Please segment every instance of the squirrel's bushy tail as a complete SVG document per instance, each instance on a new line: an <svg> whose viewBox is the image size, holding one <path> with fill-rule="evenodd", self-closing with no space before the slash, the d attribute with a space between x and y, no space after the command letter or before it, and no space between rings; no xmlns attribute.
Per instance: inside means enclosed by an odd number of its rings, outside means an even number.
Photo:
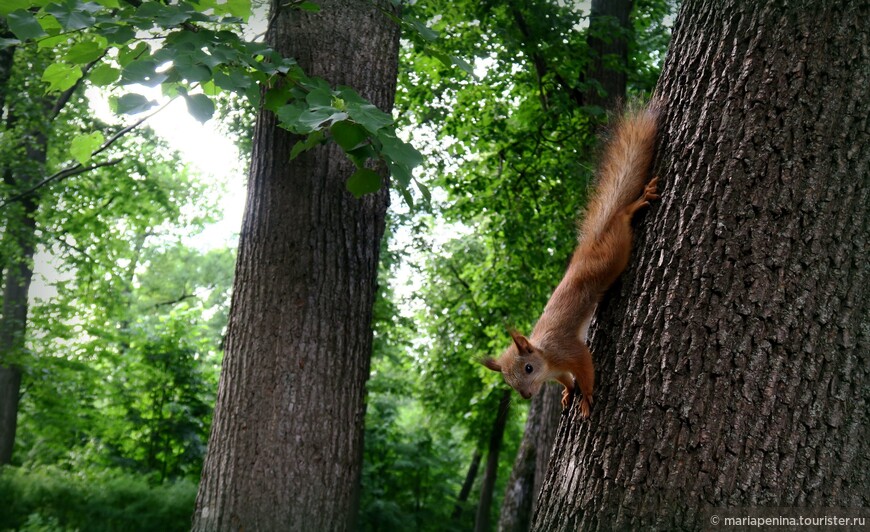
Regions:
<svg viewBox="0 0 870 532"><path fill-rule="evenodd" d="M597 185L589 201L588 206L579 226L579 240L587 238L597 240L605 229L610 219L627 206L638 199L646 183L650 179L649 172L652 162L657 130L658 104L654 102L642 109L628 110L614 128L612 137L606 146L598 168Z"/></svg>

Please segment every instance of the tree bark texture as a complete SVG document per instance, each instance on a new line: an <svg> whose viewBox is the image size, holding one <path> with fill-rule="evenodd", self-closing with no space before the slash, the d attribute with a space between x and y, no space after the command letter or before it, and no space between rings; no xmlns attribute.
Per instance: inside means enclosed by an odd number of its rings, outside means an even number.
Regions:
<svg viewBox="0 0 870 532"><path fill-rule="evenodd" d="M388 200L386 187L357 201L344 186L354 167L335 144L322 145L289 161L290 149L298 138L277 127L274 114L261 109L257 121L224 360L213 425L194 514L194 530L351 530L357 509L362 453L365 383L368 378L372 338L371 321L380 244ZM309 75L323 77L334 85L349 85L384 111L392 108L397 76L398 28L382 11L391 5L355 0L323 0L318 13L279 8L282 2L272 2L273 15L266 41L284 55L294 57Z"/></svg>
<svg viewBox="0 0 870 532"><path fill-rule="evenodd" d="M501 508L498 526L499 532L524 532L528 530L531 523L532 512L536 498L545 477L546 470L560 418L562 388L559 384L549 383L531 401L522 440L512 469Z"/></svg>
<svg viewBox="0 0 870 532"><path fill-rule="evenodd" d="M632 265L601 304L591 338L599 384L590 421L580 421L577 406L559 428L550 468L532 520L534 530L695 529L704 526L705 512L717 507L870 507L870 423L868 411L870 332L867 320L870 297L867 251L870 238L870 144L867 124L870 78L870 38L867 2L768 2L692 0L684 2L657 92L664 102L656 169L663 197L641 218Z"/></svg>

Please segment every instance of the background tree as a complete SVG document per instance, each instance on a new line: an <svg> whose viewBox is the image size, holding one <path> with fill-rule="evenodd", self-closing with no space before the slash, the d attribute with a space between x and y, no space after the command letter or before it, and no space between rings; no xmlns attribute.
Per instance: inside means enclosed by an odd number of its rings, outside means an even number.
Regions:
<svg viewBox="0 0 870 532"><path fill-rule="evenodd" d="M368 376L372 342L371 321L379 249L387 203L386 188L357 200L347 190L345 182L355 169L336 145L318 146L290 161L291 148L300 139L279 128L275 113L264 108L258 115L248 187L248 198L241 236L225 355L211 436L194 517L194 530L223 530L243 526L251 528L349 530L357 512L364 415L364 385ZM351 1L323 1L317 14L282 8L282 2L272 2L266 42L284 56L294 57L307 72L325 77L331 84L355 86L380 109L391 110L395 91L399 28L389 17L391 5Z"/></svg>
<svg viewBox="0 0 870 532"><path fill-rule="evenodd" d="M706 508L732 506L867 507L869 490L866 392L869 375L861 361L868 349L866 268L863 261L870 208L866 179L870 157L865 122L870 56L866 54L868 34L858 22L869 14L860 1L834 5L690 1L683 4L657 94L665 101L656 170L663 180L662 201L643 218L632 266L601 306L591 339L601 382L590 422L580 422L576 409L560 429L548 475L535 510L534 530L616 528L694 528L702 525Z"/></svg>
<svg viewBox="0 0 870 532"><path fill-rule="evenodd" d="M436 129L443 149L426 151L428 164L434 166L434 182L447 192L447 198L434 205L438 216L431 226L458 226L456 241L435 245L435 257L422 267L428 279L421 290L426 311L418 320L431 325L420 371L452 392L422 396L435 415L443 415L467 428L468 437L484 455L499 416L499 403L504 387L500 379L482 373L476 361L482 355L496 354L506 346L507 327L530 328L562 274L576 240L575 219L590 181L597 128L603 116L601 107L586 104L586 93L603 87L590 81L590 33L582 25L585 14L582 5L542 1L521 3L492 1L413 6L413 14L424 20L436 19L432 27L443 35L442 45L451 53L465 57L477 56L479 82L451 76L449 67L412 47L403 57L408 67L401 74L399 105L408 110L411 124L423 123ZM603 23L595 32L600 41L631 38L630 52L620 62L633 92L650 91L657 71L653 57L663 51L669 31L661 24L668 7L664 2L638 2L634 31L609 35L615 26ZM495 493L498 501L505 478L503 465L498 482L491 467L481 482L480 494ZM513 401L514 421L507 427L505 451L516 447L516 427L522 419L523 401ZM517 470L544 472L546 457L536 466L517 465ZM525 457L533 457L532 433L521 451ZM496 506L481 498L478 503L498 515ZM511 494L533 493L533 489L519 490L512 483ZM428 255L433 246L424 236L420 238ZM495 490L481 489L493 482L500 484ZM530 498L520 504L531 510ZM530 420L537 430L542 424Z"/></svg>

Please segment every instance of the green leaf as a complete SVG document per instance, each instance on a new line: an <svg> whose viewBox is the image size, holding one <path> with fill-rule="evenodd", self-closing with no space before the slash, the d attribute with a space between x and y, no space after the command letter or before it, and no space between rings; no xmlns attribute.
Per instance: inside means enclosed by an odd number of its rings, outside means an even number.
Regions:
<svg viewBox="0 0 870 532"><path fill-rule="evenodd" d="M153 101L148 99L144 96L133 93L129 93L119 97L110 99L110 103L115 112L121 114L134 114L143 112L158 104Z"/></svg>
<svg viewBox="0 0 870 532"><path fill-rule="evenodd" d="M337 121L330 127L330 131L334 140L346 152L352 151L365 141L369 136L366 130L358 124L348 121Z"/></svg>
<svg viewBox="0 0 870 532"><path fill-rule="evenodd" d="M451 67L455 66L466 72L476 80L478 79L473 71L473 67L463 59L457 56L446 54L436 50L428 50L429 54L438 59L444 66Z"/></svg>
<svg viewBox="0 0 870 532"><path fill-rule="evenodd" d="M394 131L380 130L376 138L382 143L382 154L396 163L411 169L421 164L424 160L422 154L409 144L403 141L396 136Z"/></svg>
<svg viewBox="0 0 870 532"><path fill-rule="evenodd" d="M0 16L5 16L15 11L22 10L27 10L30 6L30 2L27 0L3 0L3 2L0 2Z"/></svg>
<svg viewBox="0 0 870 532"><path fill-rule="evenodd" d="M373 170L366 168L360 168L347 180L346 187L356 198L360 198L364 194L376 192L381 188L382 180L381 176Z"/></svg>
<svg viewBox="0 0 870 532"><path fill-rule="evenodd" d="M173 67L180 77L191 83L206 81L212 79L212 71L207 66L200 64L192 64L185 62L180 62Z"/></svg>
<svg viewBox="0 0 870 532"><path fill-rule="evenodd" d="M374 147L369 143L365 143L352 150L346 151L347 156L355 163L355 165L359 168L363 167L367 160L372 159L378 159L378 154Z"/></svg>
<svg viewBox="0 0 870 532"><path fill-rule="evenodd" d="M412 26L420 35L424 40L431 42L436 41L439 37L438 33L433 30L420 21L411 17L406 17L403 19Z"/></svg>
<svg viewBox="0 0 870 532"><path fill-rule="evenodd" d="M120 76L120 70L117 69L107 64L103 64L94 68L89 75L89 79L93 85L102 87L103 86L107 86L118 80Z"/></svg>
<svg viewBox="0 0 870 532"><path fill-rule="evenodd" d="M128 25L118 24L101 24L95 29L98 33L107 39L110 43L118 45L124 44L132 40L135 36L135 30Z"/></svg>
<svg viewBox="0 0 870 532"><path fill-rule="evenodd" d="M104 135L100 132L96 131L89 134L78 135L72 139L69 150L72 157L76 159L79 163L83 165L91 159L92 153L100 147L104 141Z"/></svg>
<svg viewBox="0 0 870 532"><path fill-rule="evenodd" d="M63 35L63 28L56 18L50 14L46 14L38 18L38 21L43 30L49 35L55 36L64 39L61 41L56 42L66 42L70 36L66 35ZM43 49L41 45L39 49ZM42 43L40 39L40 41L40 46Z"/></svg>
<svg viewBox="0 0 870 532"><path fill-rule="evenodd" d="M125 84L139 83L151 87L157 86L167 80L168 74L164 72L157 72L158 62L149 57L143 57L142 59L136 60L128 64L122 71L122 82Z"/></svg>
<svg viewBox="0 0 870 532"><path fill-rule="evenodd" d="M299 118L299 124L311 131L318 129L330 120L334 121L343 120L348 116L345 113L337 112L333 109L329 108L324 108L322 109L310 110L301 114Z"/></svg>
<svg viewBox="0 0 870 532"><path fill-rule="evenodd" d="M413 177L410 168L404 165L396 163L389 159L384 159L392 177L399 183L399 190L404 189L408 187Z"/></svg>
<svg viewBox="0 0 870 532"><path fill-rule="evenodd" d="M126 67L135 60L145 55L150 55L149 53L150 49L147 43L139 41L136 45L119 48L118 57L118 61L121 67Z"/></svg>
<svg viewBox="0 0 870 532"><path fill-rule="evenodd" d="M8 14L6 19L9 29L15 36L23 41L40 37L47 34L34 16L29 12L22 10L18 10Z"/></svg>
<svg viewBox="0 0 870 532"><path fill-rule="evenodd" d="M73 86L82 76L82 71L79 66L69 65L62 63L53 63L47 67L43 73L41 80L49 84L45 92L61 92L66 90Z"/></svg>
<svg viewBox="0 0 870 532"><path fill-rule="evenodd" d="M68 62L74 64L87 64L101 57L107 48L94 41L87 41L74 44L69 50L64 58Z"/></svg>
<svg viewBox="0 0 870 532"><path fill-rule="evenodd" d="M325 137L322 131L314 131L303 141L296 142L291 150L290 156L290 160L294 160L300 154L311 149L325 141Z"/></svg>
<svg viewBox="0 0 870 532"><path fill-rule="evenodd" d="M68 31L84 29L96 24L96 18L91 14L99 11L103 8L97 4L90 2L82 2L74 0L68 0L62 4L58 3L53 3L49 4L44 8L46 12L54 16L64 29Z"/></svg>
<svg viewBox="0 0 870 532"><path fill-rule="evenodd" d="M283 86L270 88L265 94L265 100L264 105L266 109L276 112L284 105L286 105L290 97L290 88L286 85L281 85ZM227 89L222 84L218 83L218 72L215 75L215 81L220 87Z"/></svg>
<svg viewBox="0 0 870 532"><path fill-rule="evenodd" d="M334 109L332 105L333 97L331 90L318 87L309 92L306 97L306 101L309 105L311 109L329 108Z"/></svg>
<svg viewBox="0 0 870 532"><path fill-rule="evenodd" d="M415 184L420 191L426 203L431 203L431 193L428 187L422 183L415 179L414 180Z"/></svg>
<svg viewBox="0 0 870 532"><path fill-rule="evenodd" d="M203 123L207 121L213 116L215 109L214 104L209 97L204 94L195 94L193 95L185 95L185 99L187 104L188 110L194 118Z"/></svg>
<svg viewBox="0 0 870 532"><path fill-rule="evenodd" d="M228 0L226 4L226 9L228 13L245 21L251 16L252 5L251 0Z"/></svg>
<svg viewBox="0 0 870 532"><path fill-rule="evenodd" d="M345 99L347 104L346 107L347 114L355 121L372 133L376 133L379 129L393 124L393 120L391 116L377 108L377 107L370 103L349 102Z"/></svg>

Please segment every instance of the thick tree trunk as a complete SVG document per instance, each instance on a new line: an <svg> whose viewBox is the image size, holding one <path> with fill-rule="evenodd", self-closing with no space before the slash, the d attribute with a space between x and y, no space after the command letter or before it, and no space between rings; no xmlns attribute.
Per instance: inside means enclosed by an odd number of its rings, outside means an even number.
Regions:
<svg viewBox="0 0 870 532"><path fill-rule="evenodd" d="M354 167L335 144L323 145L289 161L290 150L297 138L278 128L273 113L261 110L257 122L225 354L213 425L195 509L194 530L350 530L356 513L362 453L365 383L368 375L372 337L371 323L379 250L388 198L387 188L356 201L344 186ZM309 74L326 78L331 84L352 86L381 109L392 108L397 74L398 27L380 10L391 8L362 0L323 0L317 14L286 8L272 19L266 40L284 55L294 57ZM284 2L273 1L273 12Z"/></svg>
<svg viewBox="0 0 870 532"><path fill-rule="evenodd" d="M641 220L633 264L601 305L592 338L599 381L591 420L580 421L576 407L559 429L552 463L535 511L533 530L692 529L703 527L708 508L741 506L870 507L870 424L866 402L870 384L868 312L870 277L865 256L870 235L870 141L867 122L870 79L870 34L866 30L868 5L856 0L832 3L699 0L684 2L658 90L664 102L657 168L663 195Z"/></svg>

